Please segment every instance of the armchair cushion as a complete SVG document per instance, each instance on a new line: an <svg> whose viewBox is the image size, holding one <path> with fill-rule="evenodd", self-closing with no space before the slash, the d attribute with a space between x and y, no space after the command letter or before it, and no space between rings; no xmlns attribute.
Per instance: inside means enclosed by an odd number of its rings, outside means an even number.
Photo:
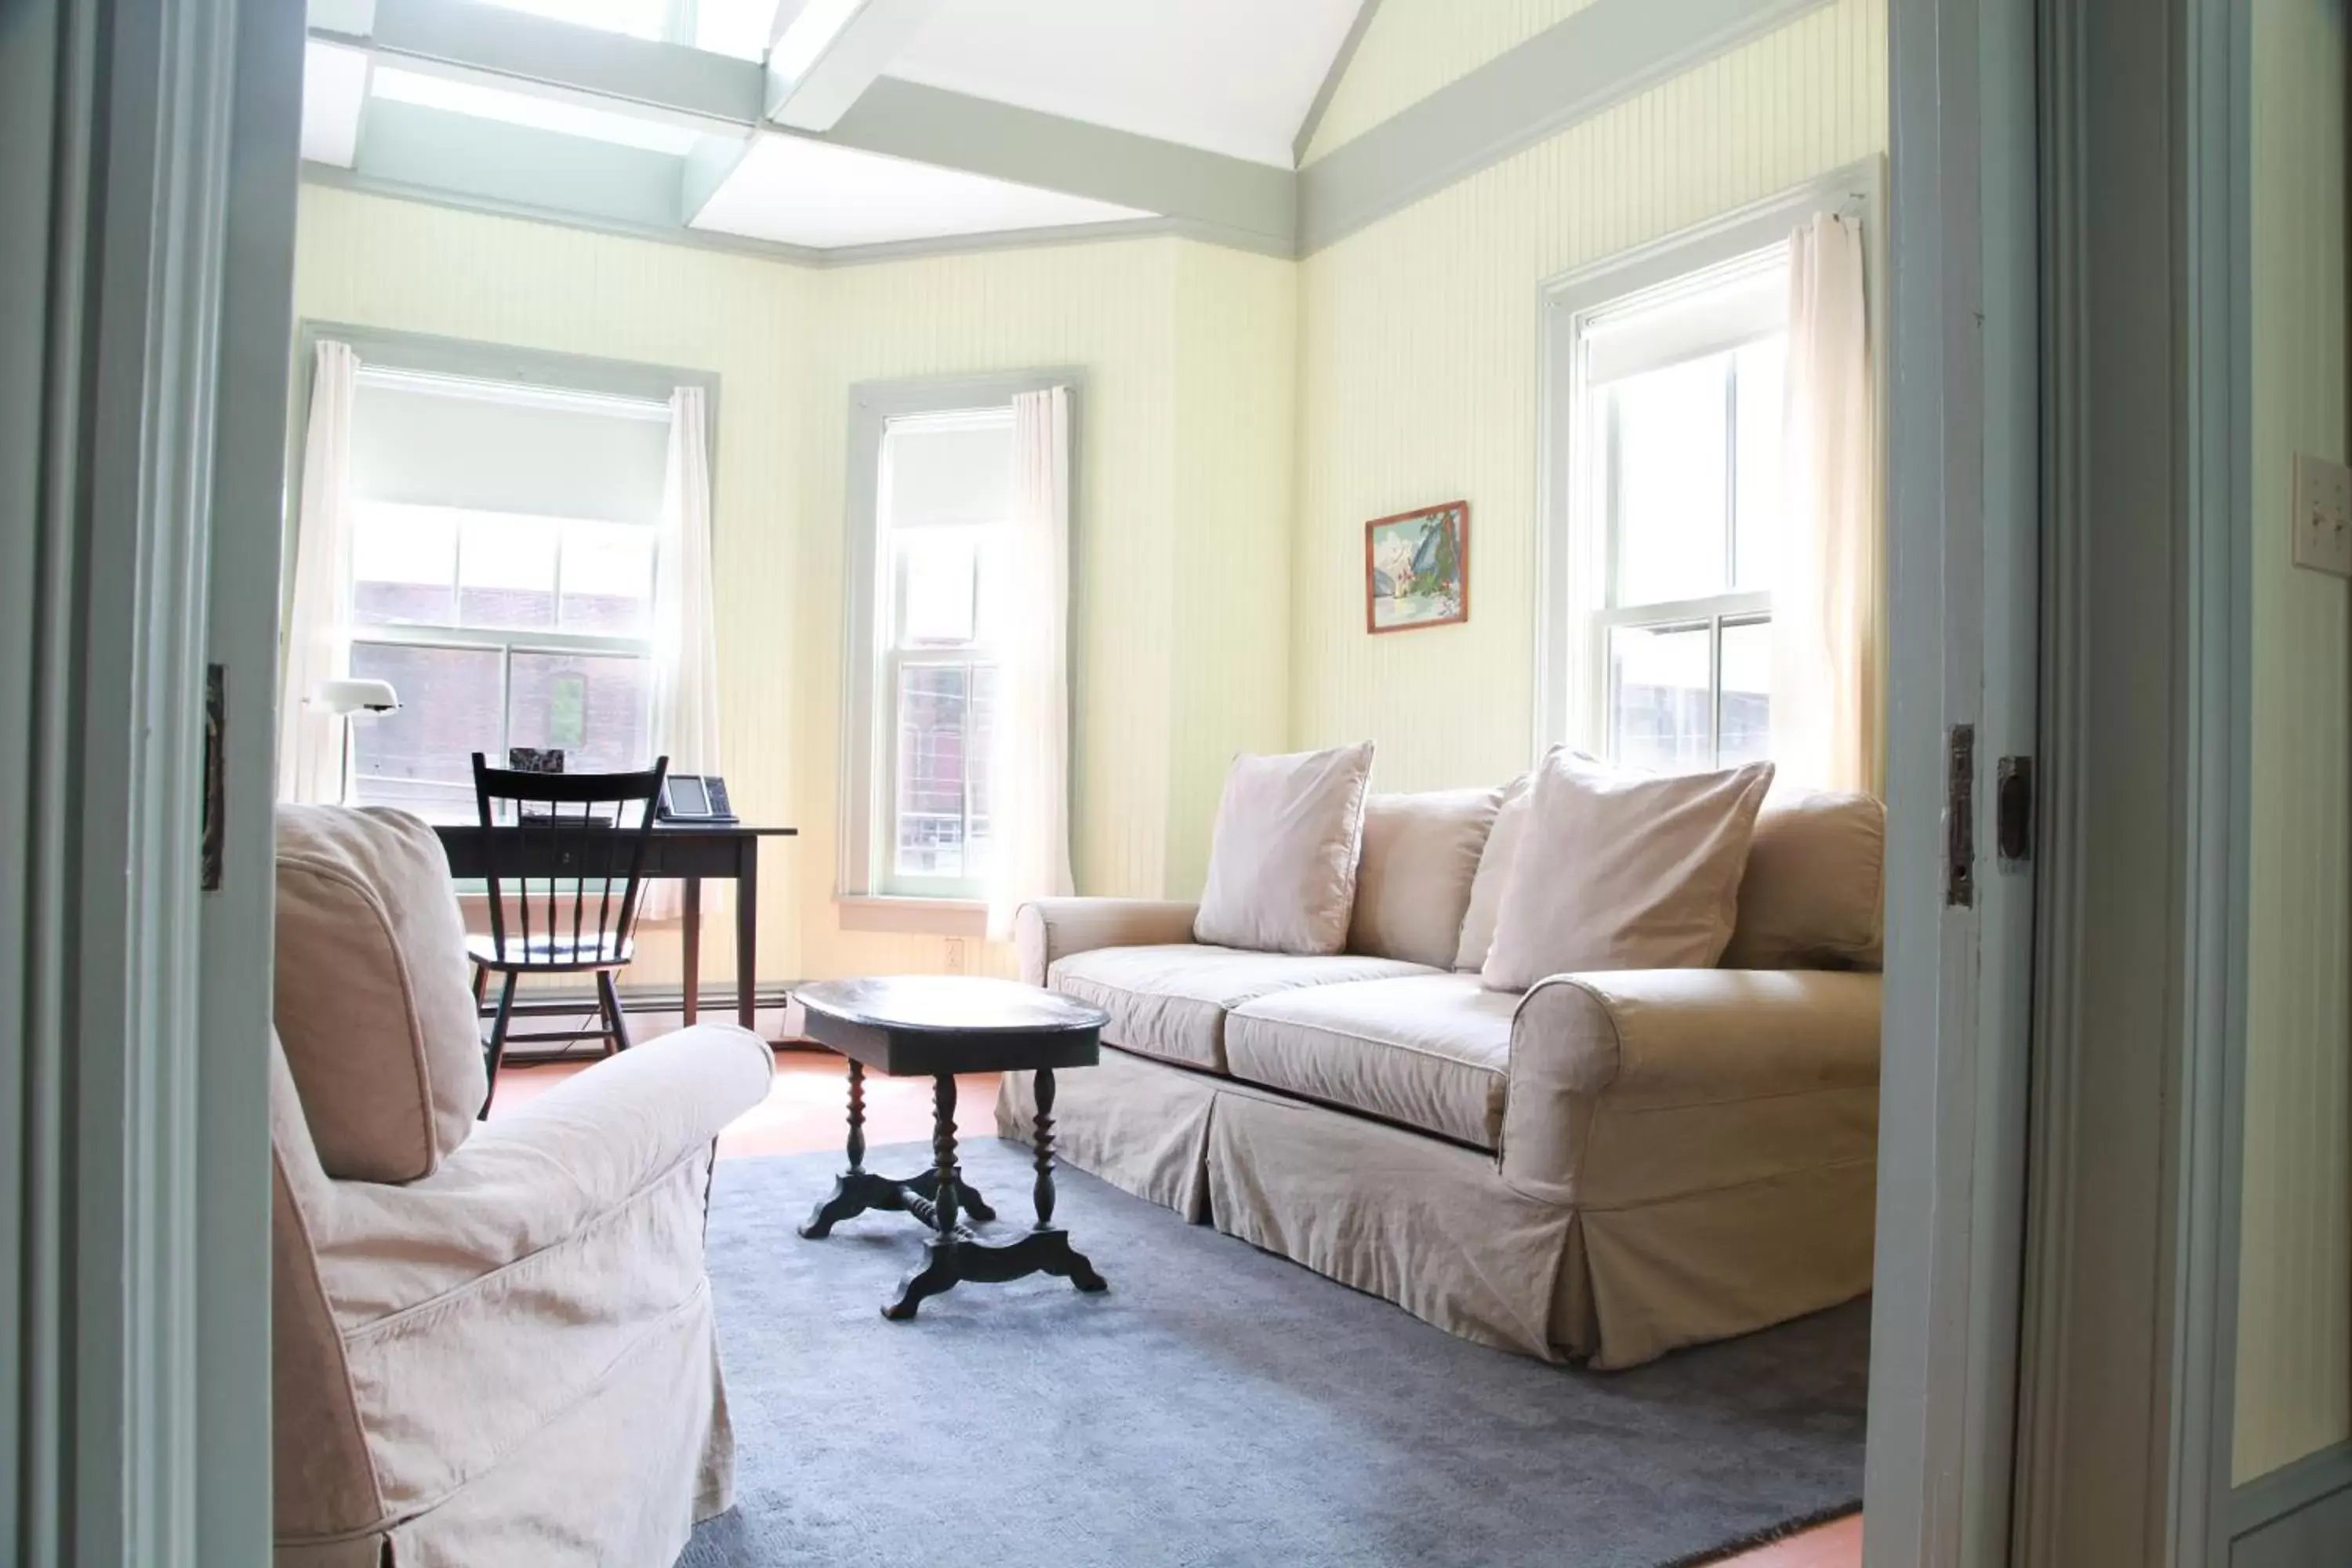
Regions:
<svg viewBox="0 0 2352 1568"><path fill-rule="evenodd" d="M427 1176L466 1141L487 1091L483 1052L470 989L463 924L440 843L426 824L404 813L379 808L282 805L277 814L275 1023L322 1164L332 1178L400 1183Z"/></svg>

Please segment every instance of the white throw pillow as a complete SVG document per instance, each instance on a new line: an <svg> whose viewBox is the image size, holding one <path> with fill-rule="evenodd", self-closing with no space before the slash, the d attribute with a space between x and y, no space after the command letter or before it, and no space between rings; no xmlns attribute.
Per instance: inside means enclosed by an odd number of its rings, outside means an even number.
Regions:
<svg viewBox="0 0 2352 1568"><path fill-rule="evenodd" d="M1519 775L1504 787L1501 804L1484 845L1472 886L1469 903L1463 919L1454 967L1458 972L1480 972L1489 951L1512 858L1521 838L1528 816L1532 773Z"/></svg>
<svg viewBox="0 0 2352 1568"><path fill-rule="evenodd" d="M1364 807L1374 748L1368 742L1328 751L1269 756L1240 754L1229 770L1214 827L1209 871L1192 931L1199 942L1256 951L1307 954L1337 954L1345 945L1354 899Z"/></svg>
<svg viewBox="0 0 2352 1568"><path fill-rule="evenodd" d="M1718 773L1655 776L1622 772L1576 753L1555 752L1537 770L1525 827L1510 863L1492 944L1481 973L1486 987L1522 992L1552 974L1615 970L1711 967L1717 963L1736 927L1738 899L1759 812L1773 776L1772 763L1758 763Z"/></svg>

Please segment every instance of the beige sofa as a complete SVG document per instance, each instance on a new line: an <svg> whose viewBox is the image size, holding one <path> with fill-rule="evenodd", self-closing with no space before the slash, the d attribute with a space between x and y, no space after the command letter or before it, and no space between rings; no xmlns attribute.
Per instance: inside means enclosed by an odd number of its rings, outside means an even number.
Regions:
<svg viewBox="0 0 2352 1568"><path fill-rule="evenodd" d="M703 1026L638 1045L484 1124L474 1120L487 1088L456 902L436 842L423 824L396 813L288 806L279 813L277 1016L272 1095L276 1562L283 1568L415 1568L671 1563L697 1521L730 1505L733 1456L702 1243L715 1134L766 1095L773 1062L761 1040L730 1026Z"/></svg>
<svg viewBox="0 0 2352 1568"><path fill-rule="evenodd" d="M1426 933L1464 924L1481 857L1475 835L1465 855L1460 792L1446 797L1373 796L1367 810L1350 952L1298 957L1192 944L1192 904L1070 898L1025 906L1016 927L1024 977L1101 1005L1110 1016L1101 1066L1059 1076L1055 1129L1063 1158L1122 1187L1387 1300L1460 1336L1519 1352L1616 1369L1853 1299L1870 1287L1879 1048L1882 809L1864 796L1813 796L1766 805L1740 888L1738 931L1720 968L1557 974L1521 994L1485 990L1468 946L1455 949L1456 972ZM1028 1137L1034 1111L1029 1078L1004 1079L996 1114L1005 1137Z"/></svg>

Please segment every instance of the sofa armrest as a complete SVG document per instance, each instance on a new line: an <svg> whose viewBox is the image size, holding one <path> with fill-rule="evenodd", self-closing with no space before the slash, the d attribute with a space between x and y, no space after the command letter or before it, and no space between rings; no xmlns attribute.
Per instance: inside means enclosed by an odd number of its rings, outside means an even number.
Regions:
<svg viewBox="0 0 2352 1568"><path fill-rule="evenodd" d="M1015 934L1022 980L1042 986L1052 963L1070 954L1108 947L1160 945L1190 942L1197 902L1096 898L1068 898L1034 900L1021 907L1016 915Z"/></svg>
<svg viewBox="0 0 2352 1568"><path fill-rule="evenodd" d="M599 1064L475 1131L431 1176L401 1186L336 1182L328 1222L314 1237L323 1281L345 1331L438 1296L565 1240L618 1209L689 1159L706 1158L719 1131L765 1099L774 1067L771 1048L758 1036L730 1025L701 1025L646 1042Z"/></svg>
<svg viewBox="0 0 2352 1568"><path fill-rule="evenodd" d="M1597 1104L1651 1111L1873 1087L1879 1075L1881 975L1871 972L1675 969L1559 975L1542 981L1524 997L1513 1021L1501 1163L1513 1185L1556 1194L1573 1185L1581 1138Z"/></svg>

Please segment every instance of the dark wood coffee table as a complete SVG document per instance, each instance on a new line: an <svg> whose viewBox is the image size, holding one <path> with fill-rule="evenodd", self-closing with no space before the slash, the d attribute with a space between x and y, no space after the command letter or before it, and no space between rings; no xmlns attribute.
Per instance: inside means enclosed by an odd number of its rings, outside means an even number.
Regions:
<svg viewBox="0 0 2352 1568"><path fill-rule="evenodd" d="M803 1237L823 1239L836 1223L870 1209L908 1212L931 1227L924 1266L908 1275L882 1312L894 1321L912 1319L923 1300L964 1281L1002 1282L1041 1272L1069 1279L1080 1291L1103 1291L1107 1284L1051 1220L1054 1207L1051 1116L1056 1068L1097 1064L1104 1012L1041 988L994 979L948 976L838 980L797 988L793 994L805 1011L807 1035L849 1058L847 1169L799 1231ZM991 1221L995 1214L961 1175L956 1145L957 1072L1033 1070L1036 1080L1034 1226L1025 1236L1003 1243L981 1241L960 1219L962 1215ZM863 1075L869 1068L892 1076L928 1075L935 1079L934 1166L901 1181L865 1171Z"/></svg>

